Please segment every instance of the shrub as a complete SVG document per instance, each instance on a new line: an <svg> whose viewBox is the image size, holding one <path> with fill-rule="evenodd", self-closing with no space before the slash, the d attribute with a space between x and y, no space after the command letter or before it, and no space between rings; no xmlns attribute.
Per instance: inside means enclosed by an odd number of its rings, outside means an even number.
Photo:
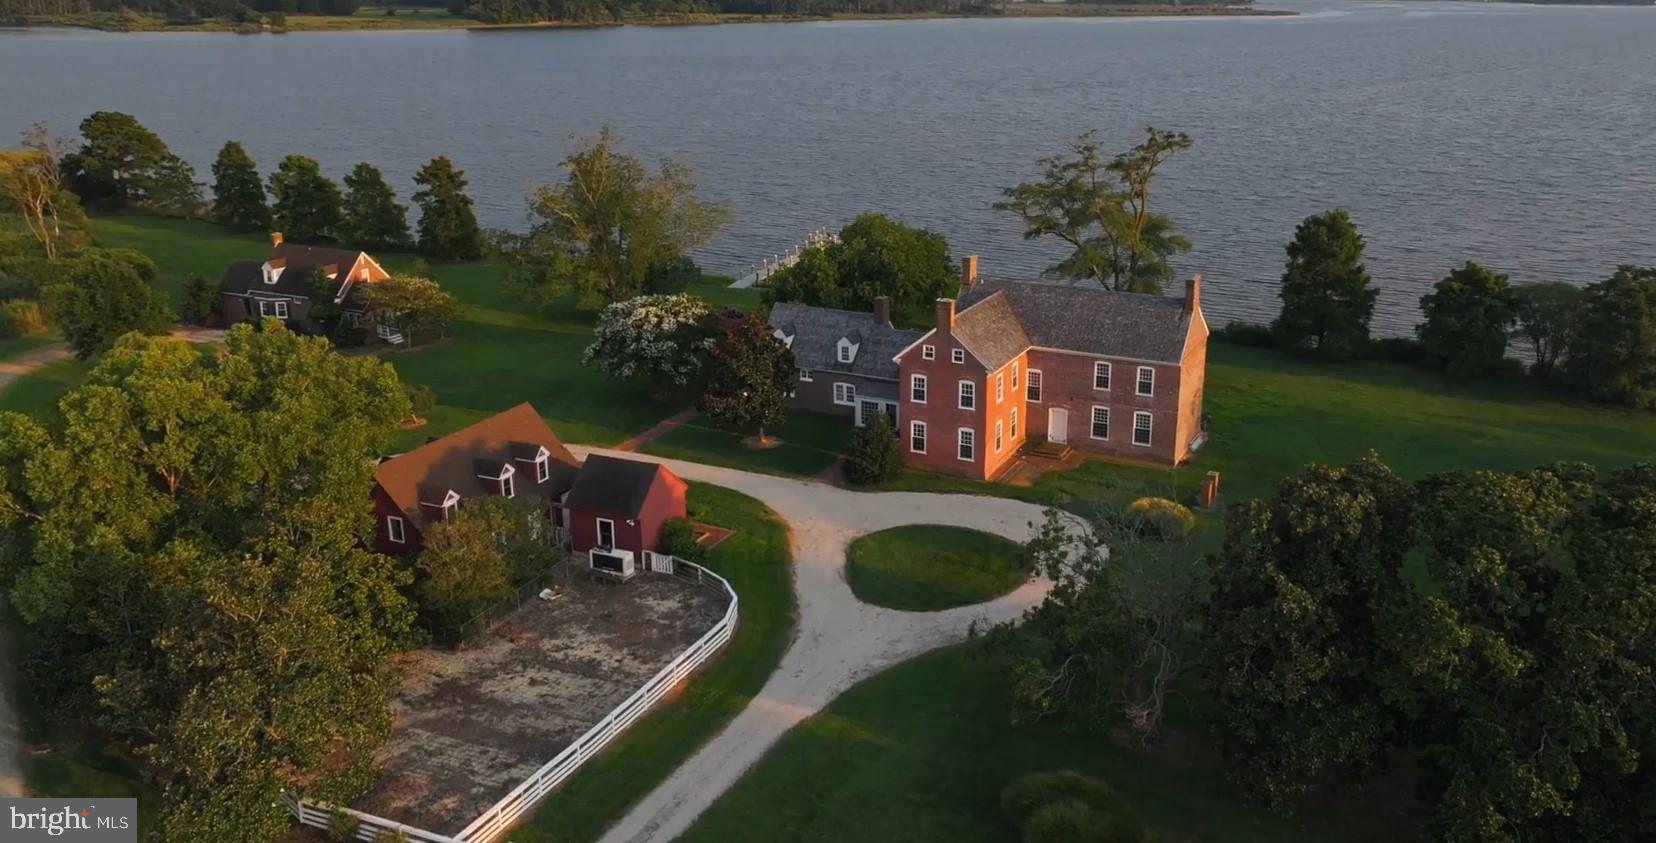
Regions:
<svg viewBox="0 0 1656 843"><path fill-rule="evenodd" d="M355 815L339 810L330 813L327 829L327 834L330 839L337 841L347 841L355 839L357 830L359 826L359 820Z"/></svg>
<svg viewBox="0 0 1656 843"><path fill-rule="evenodd" d="M33 300L12 300L5 303L6 317L19 334L32 334L44 331L47 327L47 322L44 314L38 302Z"/></svg>
<svg viewBox="0 0 1656 843"><path fill-rule="evenodd" d="M1391 337L1371 341L1364 355L1366 359L1398 363L1416 366L1430 366L1431 359L1425 345L1416 339L1404 337Z"/></svg>
<svg viewBox="0 0 1656 843"><path fill-rule="evenodd" d="M700 267L689 256L681 256L657 262L648 268L644 281L645 291L652 294L667 294L683 292L692 283L700 279L702 274Z"/></svg>
<svg viewBox="0 0 1656 843"><path fill-rule="evenodd" d="M404 382L403 389L410 402L410 422L417 422L425 418L435 406L435 394L429 387L422 385L411 385Z"/></svg>
<svg viewBox="0 0 1656 843"><path fill-rule="evenodd" d="M8 339L19 336L22 333L10 312L9 308L0 311L0 339Z"/></svg>
<svg viewBox="0 0 1656 843"><path fill-rule="evenodd" d="M1022 839L1028 843L1137 843L1145 839L1146 831L1136 812L1107 782L1073 771L1065 770L1027 774L1011 782L1001 793L1002 806L1011 820L1022 829Z"/></svg>
<svg viewBox="0 0 1656 843"><path fill-rule="evenodd" d="M205 277L198 274L192 274L184 281L179 308L180 320L189 324L206 325L215 320L218 314L219 298L217 287Z"/></svg>
<svg viewBox="0 0 1656 843"><path fill-rule="evenodd" d="M409 843L409 839L406 833L400 830L394 829L382 829L375 834L374 843Z"/></svg>
<svg viewBox="0 0 1656 843"><path fill-rule="evenodd" d="M1266 348L1280 348L1282 344L1271 326L1240 320L1228 324L1213 334L1214 338L1222 341L1244 346Z"/></svg>
<svg viewBox="0 0 1656 843"><path fill-rule="evenodd" d="M1140 498L1129 505L1127 513L1127 525L1146 537L1163 541L1171 541L1181 539L1188 535L1194 527L1195 517L1186 506L1164 498Z"/></svg>
<svg viewBox="0 0 1656 843"><path fill-rule="evenodd" d="M698 542L693 524L688 518L674 518L664 523L660 544L664 552L688 561L700 563L705 557L706 548Z"/></svg>
<svg viewBox="0 0 1656 843"><path fill-rule="evenodd" d="M856 484L875 484L895 479L902 467L901 446L885 413L876 413L873 419L862 428L855 431L846 459L846 472L849 479Z"/></svg>

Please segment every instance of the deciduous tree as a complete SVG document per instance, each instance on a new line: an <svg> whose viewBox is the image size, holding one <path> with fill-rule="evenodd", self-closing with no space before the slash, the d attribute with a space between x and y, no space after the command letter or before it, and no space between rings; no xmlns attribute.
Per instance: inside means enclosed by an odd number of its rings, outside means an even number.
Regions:
<svg viewBox="0 0 1656 843"><path fill-rule="evenodd" d="M400 248L409 242L409 231L406 209L396 201L396 195L378 168L365 162L357 164L345 178L344 220L341 230L341 240L361 248L377 250Z"/></svg>
<svg viewBox="0 0 1656 843"><path fill-rule="evenodd" d="M164 333L173 322L173 315L163 295L151 285L158 272L153 261L132 250L92 250L64 262L60 282L44 289L41 295L51 316L78 357L84 359L111 348L122 334L133 331L149 334Z"/></svg>
<svg viewBox="0 0 1656 843"><path fill-rule="evenodd" d="M60 162L67 153L67 144L52 134L46 124L38 123L23 132L22 150L15 152L0 152L0 199L11 206L21 217L29 234L39 245L46 260L54 260L68 247L84 245L86 220L77 198L66 189Z"/></svg>
<svg viewBox="0 0 1656 843"><path fill-rule="evenodd" d="M796 369L792 354L757 315L748 313L717 339L712 348L708 382L702 401L702 409L720 423L744 429L755 428L760 442L765 442L764 428L780 423L785 416L784 406Z"/></svg>
<svg viewBox="0 0 1656 843"><path fill-rule="evenodd" d="M481 497L469 500L453 519L432 524L422 536L423 544L416 566L420 576L417 587L421 605L439 639L454 640L463 634L466 621L509 596L519 584L548 573L558 554L551 543L545 514L527 498Z"/></svg>
<svg viewBox="0 0 1656 843"><path fill-rule="evenodd" d="M1515 319L1519 328L1514 333L1530 343L1534 359L1530 371L1539 378L1548 379L1552 377L1559 363L1568 352L1576 327L1584 292L1581 287L1565 282L1539 282L1514 286L1511 290Z"/></svg>
<svg viewBox="0 0 1656 843"><path fill-rule="evenodd" d="M696 199L694 178L688 167L668 160L653 174L638 159L623 152L613 131L608 129L560 162L567 175L561 184L537 187L531 200L531 231L511 255L514 279L536 298L549 299L572 290L584 307L620 301L642 292L650 268L707 244L730 216L727 207Z"/></svg>
<svg viewBox="0 0 1656 843"><path fill-rule="evenodd" d="M1372 285L1363 262L1365 243L1348 213L1341 208L1311 216L1300 223L1287 249L1288 258L1279 293L1283 309L1272 327L1279 340L1288 348L1305 348L1327 359L1347 358L1360 352L1369 339L1369 325L1378 292Z"/></svg>
<svg viewBox="0 0 1656 843"><path fill-rule="evenodd" d="M1427 351L1437 364L1456 377L1471 378L1488 374L1499 366L1505 354L1509 332L1515 320L1513 298L1506 276L1469 261L1436 284L1433 291L1420 299L1425 322L1416 329Z"/></svg>
<svg viewBox="0 0 1656 843"><path fill-rule="evenodd" d="M1026 240L1052 236L1073 247L1071 255L1047 270L1063 278L1095 280L1114 290L1157 294L1172 277L1170 257L1190 250L1190 242L1176 231L1170 219L1149 209L1150 189L1157 171L1171 157L1190 148L1193 142L1188 134L1147 127L1145 141L1105 162L1094 131L1083 134L1070 146L1070 155L1041 159L1043 179L1004 190L1005 199L993 207L1015 213L1024 221Z"/></svg>
<svg viewBox="0 0 1656 843"><path fill-rule="evenodd" d="M373 320L396 327L412 345L422 338L442 337L449 323L459 314L461 309L458 300L430 279L398 275L376 283L363 285L359 288Z"/></svg>
<svg viewBox="0 0 1656 843"><path fill-rule="evenodd" d="M236 141L227 141L218 154L212 169L214 177L212 214L215 221L239 230L262 231L270 229L273 217L267 203L265 189L255 163L242 145Z"/></svg>
<svg viewBox="0 0 1656 843"><path fill-rule="evenodd" d="M1598 400L1625 404L1644 409L1656 409L1656 269L1622 266L1608 280L1587 286L1566 367L1570 380L1589 396Z"/></svg>
<svg viewBox="0 0 1656 843"><path fill-rule="evenodd" d="M608 305L600 314L592 342L583 353L582 361L618 378L644 381L664 392L681 395L700 386L716 336L711 311L706 301L692 295L680 293L672 295L645 295Z"/></svg>
<svg viewBox="0 0 1656 843"><path fill-rule="evenodd" d="M324 175L317 160L300 155L288 155L269 178L274 223L289 240L301 243L338 236L343 220L342 197L338 186Z"/></svg>
<svg viewBox="0 0 1656 843"><path fill-rule="evenodd" d="M483 255L484 237L475 217L472 200L466 193L467 182L463 171L457 169L446 156L438 156L419 170L414 179L421 189L412 196L421 211L418 227L418 247L422 254L445 260L475 260Z"/></svg>
<svg viewBox="0 0 1656 843"><path fill-rule="evenodd" d="M794 301L812 305L866 311L878 296L888 296L895 307L928 307L938 298L955 296L961 279L949 252L947 241L940 235L905 225L882 214L864 213L841 230L837 240L808 248L798 262L768 278L764 291L767 302Z"/></svg>
<svg viewBox="0 0 1656 843"><path fill-rule="evenodd" d="M1342 468L1313 465L1281 482L1274 496L1234 505L1227 515L1224 548L1210 560L1212 588L1204 625L1210 690L1218 704L1220 743L1240 784L1279 808L1290 807L1294 795L1329 775L1371 769L1393 745L1400 691L1393 642L1401 625L1409 623L1409 594L1400 577L1401 563L1409 547L1410 488L1372 454Z"/></svg>

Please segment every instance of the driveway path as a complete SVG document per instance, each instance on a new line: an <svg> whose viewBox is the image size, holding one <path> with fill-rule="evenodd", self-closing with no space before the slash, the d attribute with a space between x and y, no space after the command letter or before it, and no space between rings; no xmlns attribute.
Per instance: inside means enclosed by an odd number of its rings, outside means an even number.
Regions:
<svg viewBox="0 0 1656 843"><path fill-rule="evenodd" d="M6 360L0 361L0 391L17 379L55 362L68 358L73 354L65 342L55 342L32 350Z"/></svg>
<svg viewBox="0 0 1656 843"><path fill-rule="evenodd" d="M790 728L814 714L857 681L927 651L963 640L972 621L996 623L1015 619L1046 596L1051 584L1039 578L992 602L940 612L912 613L875 607L861 602L851 593L844 575L845 551L851 540L865 533L908 524L944 524L978 529L1026 542L1044 516L1041 506L987 496L856 492L812 482L698 464L575 446L576 454L605 453L663 463L684 478L726 486L763 501L790 525L799 611L799 631L775 673L748 707L610 830L599 843L666 843L683 832Z"/></svg>

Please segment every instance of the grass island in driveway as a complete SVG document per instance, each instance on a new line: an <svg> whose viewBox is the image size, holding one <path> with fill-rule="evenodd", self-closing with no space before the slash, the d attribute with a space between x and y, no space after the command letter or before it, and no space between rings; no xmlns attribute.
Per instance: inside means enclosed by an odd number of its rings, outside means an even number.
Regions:
<svg viewBox="0 0 1656 843"><path fill-rule="evenodd" d="M846 577L853 593L862 601L887 608L911 611L934 611L985 602L1012 591L1030 576L1022 546L1007 539L972 529L933 525L917 525L887 529L863 536L852 542L847 551Z"/></svg>

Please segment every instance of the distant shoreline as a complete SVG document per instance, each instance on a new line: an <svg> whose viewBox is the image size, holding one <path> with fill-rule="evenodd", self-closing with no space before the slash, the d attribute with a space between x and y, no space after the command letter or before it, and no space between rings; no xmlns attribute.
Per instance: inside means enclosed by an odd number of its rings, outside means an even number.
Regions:
<svg viewBox="0 0 1656 843"><path fill-rule="evenodd" d="M1250 5L1217 4L1193 6L1078 4L1025 2L1009 4L1000 13L979 15L944 13L799 15L695 14L594 22L551 21L504 24L489 24L427 8L399 8L396 16L373 15L370 8L351 16L289 15L281 27L216 19L177 21L158 16L129 13L96 13L60 16L28 16L0 23L0 28L74 28L123 33L182 32L217 32L241 34L281 34L299 32L354 31L591 29L627 26L700 26L734 24L847 21L960 20L994 20L1048 18L1245 17L1282 17L1300 14L1294 11L1258 9Z"/></svg>

